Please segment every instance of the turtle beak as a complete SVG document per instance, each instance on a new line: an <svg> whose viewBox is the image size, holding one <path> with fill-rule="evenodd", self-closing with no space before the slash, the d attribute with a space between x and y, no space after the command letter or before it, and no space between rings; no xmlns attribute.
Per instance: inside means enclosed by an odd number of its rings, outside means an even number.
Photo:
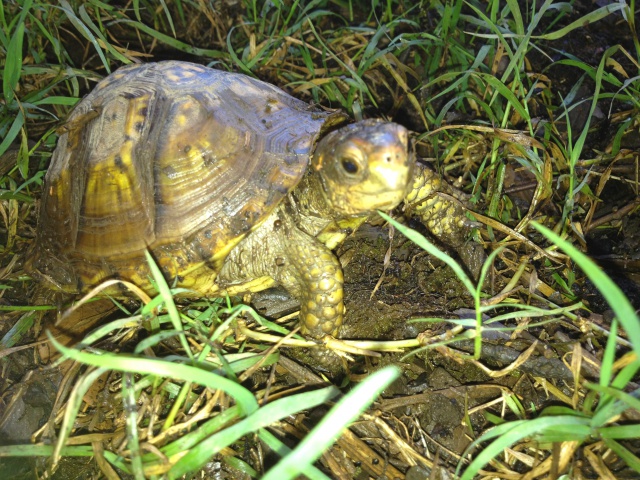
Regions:
<svg viewBox="0 0 640 480"><path fill-rule="evenodd" d="M395 207L404 197L411 182L413 171L413 163L410 158L406 145L398 144L394 144L389 146L382 150L377 152L369 157L369 168L370 176L367 182L370 186L372 191L371 194L380 195L382 200L387 196L394 198L393 205L387 205L389 209ZM377 208L384 208L382 205Z"/></svg>

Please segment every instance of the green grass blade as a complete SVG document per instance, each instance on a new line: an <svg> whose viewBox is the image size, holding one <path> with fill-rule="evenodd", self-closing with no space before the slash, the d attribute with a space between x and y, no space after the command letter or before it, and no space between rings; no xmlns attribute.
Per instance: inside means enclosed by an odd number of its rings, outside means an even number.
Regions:
<svg viewBox="0 0 640 480"><path fill-rule="evenodd" d="M0 446L0 458L5 457L50 457L53 453L54 449L54 445L42 445L44 444L30 445L20 445ZM96 455L91 444L81 446L68 446L63 448L60 453L64 456L87 457L92 457Z"/></svg>
<svg viewBox="0 0 640 480"><path fill-rule="evenodd" d="M264 406L242 421L207 438L197 445L191 448L172 468L168 473L168 479L175 479L200 468L216 453L245 435L257 431L301 410L314 407L328 401L339 393L333 386L284 398L275 401Z"/></svg>
<svg viewBox="0 0 640 480"><path fill-rule="evenodd" d="M334 406L331 410L318 424L296 447L291 454L284 458L265 474L262 480L284 480L296 478L301 466L311 465L333 442L335 436L339 435L340 431L359 416L375 399L379 394L399 376L400 372L397 367L386 367L371 375L358 385Z"/></svg>
<svg viewBox="0 0 640 480"><path fill-rule="evenodd" d="M183 327L182 322L171 292L167 283L163 275L149 251L145 249L145 256L160 295L164 302L173 326L176 331L183 332ZM191 358L193 358L192 352L184 334L180 335L180 341L184 350L189 356Z"/></svg>
<svg viewBox="0 0 640 480"><path fill-rule="evenodd" d="M525 29L521 11L519 3L517 0L505 0L513 17L515 24L515 33L521 36L525 34Z"/></svg>
<svg viewBox="0 0 640 480"><path fill-rule="evenodd" d="M90 30L76 15L72 7L67 0L60 0L61 9L63 10L69 20L74 26L80 34L92 44L101 60L103 65L109 74L111 71L109 63L106 58L103 51L94 35L92 34Z"/></svg>
<svg viewBox="0 0 640 480"><path fill-rule="evenodd" d="M168 457L172 457L181 453L189 450L210 436L227 426L242 419L242 412L238 405L236 405L225 409L210 419L199 425L197 429L183 435L167 445L160 448L161 452ZM147 462L160 461L155 453L147 453L142 458Z"/></svg>
<svg viewBox="0 0 640 480"><path fill-rule="evenodd" d="M533 37L537 39L552 40L556 40L562 38L572 31L580 28L584 28L585 24L597 22L611 14L624 9L626 6L626 2L621 2L617 3L612 3L595 10L575 21L557 31L542 35Z"/></svg>
<svg viewBox="0 0 640 480"><path fill-rule="evenodd" d="M612 439L640 439L640 425L636 424L631 425L619 425L602 428L597 430L601 438Z"/></svg>
<svg viewBox="0 0 640 480"><path fill-rule="evenodd" d="M228 379L192 366L173 363L158 359L135 357L129 355L105 353L97 354L89 353L66 347L61 344L48 332L49 340L64 356L85 364L118 371L129 372L181 379L185 381L197 383L215 390L219 389L224 391L234 398L245 414L250 414L258 410L258 405L252 393L240 385Z"/></svg>
<svg viewBox="0 0 640 480"><path fill-rule="evenodd" d="M640 412L640 399L622 391L609 387L603 387L599 385L591 384L587 385L594 390L603 394L603 397L610 397L616 399L616 401L610 402L604 402L598 405L596 412L591 421L594 428L603 426L610 423L622 413L627 410L632 409ZM639 432L638 438L640 438L640 427Z"/></svg>
<svg viewBox="0 0 640 480"><path fill-rule="evenodd" d="M480 76L502 96L506 99L509 106L515 109L518 114L524 118L529 118L529 115L519 99L516 96L502 81L489 74L475 74Z"/></svg>
<svg viewBox="0 0 640 480"><path fill-rule="evenodd" d="M608 338L606 343L600 371L599 385L603 387L608 386L611 382L613 374L613 366L615 361L617 345L618 321L614 318L612 322Z"/></svg>
<svg viewBox="0 0 640 480"><path fill-rule="evenodd" d="M168 22L171 30L174 37L177 37L173 19L165 1L166 0L160 0L162 7ZM179 6L179 1L178 4Z"/></svg>
<svg viewBox="0 0 640 480"><path fill-rule="evenodd" d="M622 369L616 376L611 383L611 387L617 389L622 390L626 388L628 384L632 381L640 369L640 358L637 357L635 360L624 367Z"/></svg>
<svg viewBox="0 0 640 480"><path fill-rule="evenodd" d="M571 244L546 227L532 221L533 226L572 258L576 263L585 273L602 294L624 328L633 347L636 354L640 355L640 321L628 299L620 289L593 261Z"/></svg>
<svg viewBox="0 0 640 480"><path fill-rule="evenodd" d="M476 287L460 265L450 256L443 252L430 242L421 234L401 224L385 213L379 211L380 216L388 222L401 233L410 240L423 249L449 266L464 285L472 296L476 290Z"/></svg>
<svg viewBox="0 0 640 480"><path fill-rule="evenodd" d="M209 58L222 59L226 59L226 54L218 50L206 49L199 48L180 41L162 33L148 26L143 23L132 20L121 20L118 22L127 24L144 32L161 42L180 51L193 55Z"/></svg>
<svg viewBox="0 0 640 480"><path fill-rule="evenodd" d="M90 372L83 374L80 379L76 382L68 399L64 417L59 431L55 447L52 453L52 460L55 464L62 454L66 440L70 437L75 425L75 421L82 405L84 396L97 379L108 370L100 367Z"/></svg>
<svg viewBox="0 0 640 480"><path fill-rule="evenodd" d="M106 50L116 59L121 62L125 64L129 63L130 61L127 57L121 54L117 49L113 47L97 26L95 24L89 15L86 11L85 5L81 5L79 8L80 19L84 22L84 25L88 26L94 33Z"/></svg>
<svg viewBox="0 0 640 480"><path fill-rule="evenodd" d="M264 429L259 432L259 438L270 448L283 458L288 455L293 451L271 433L265 429ZM330 480L324 473L314 466L310 464L302 473L311 480Z"/></svg>
<svg viewBox="0 0 640 480"><path fill-rule="evenodd" d="M614 440L609 439L605 438L604 441L605 445L613 451L617 455L631 468L636 472L640 473L640 459L629 450L619 443Z"/></svg>
<svg viewBox="0 0 640 480"><path fill-rule="evenodd" d="M6 61L4 65L3 78L3 92L6 106L10 105L14 102L15 91L21 75L22 63L22 48L25 28L25 24L20 22L16 30L12 36L6 54Z"/></svg>
<svg viewBox="0 0 640 480"><path fill-rule="evenodd" d="M7 151L20 132L20 130L24 124L24 116L22 110L18 110L16 115L7 134L0 144L0 156Z"/></svg>
<svg viewBox="0 0 640 480"><path fill-rule="evenodd" d="M24 342L32 328L38 314L33 307L29 308L24 308L28 313L23 314L20 318L5 334L0 341L0 353L14 346ZM11 307L6 308L10 309Z"/></svg>
<svg viewBox="0 0 640 480"><path fill-rule="evenodd" d="M136 393L134 383L134 375L130 372L124 372L121 385L123 403L123 407L125 414L125 425L127 440L127 447L130 453L129 458L132 471L136 480L145 480L143 465L141 457L139 432L138 427L138 413Z"/></svg>
<svg viewBox="0 0 640 480"><path fill-rule="evenodd" d="M525 438L534 436L541 433L551 436L553 429L561 426L566 435L567 439L577 440L581 437L572 436L570 426L575 426L577 433L584 434L584 426L590 420L572 416L554 416L550 417L540 417L532 420L512 422L493 428L473 442L468 451L476 445L490 438L498 437L478 454L469 465L461 476L459 480L472 480L486 464L499 455L508 447Z"/></svg>

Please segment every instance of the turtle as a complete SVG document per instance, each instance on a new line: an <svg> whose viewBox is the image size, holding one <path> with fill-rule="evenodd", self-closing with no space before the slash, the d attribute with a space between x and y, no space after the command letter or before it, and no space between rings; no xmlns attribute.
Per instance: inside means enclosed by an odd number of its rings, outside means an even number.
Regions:
<svg viewBox="0 0 640 480"><path fill-rule="evenodd" d="M50 289L73 294L84 293L107 279L126 280L151 293L154 287L144 251L149 251L170 285L187 295L214 297L256 292L279 284L300 301L300 332L315 339L338 334L344 315L342 267L333 250L376 210L390 211L404 202L406 214L417 215L433 235L456 250L465 252L470 225L462 204L435 193L440 191L463 200L465 195L445 182L431 169L415 161L408 130L399 124L372 118L353 122L342 111L321 109L296 98L274 86L251 77L182 61L165 61L124 66L99 82L76 106L64 124L44 182L35 240L26 262L27 271Z"/></svg>

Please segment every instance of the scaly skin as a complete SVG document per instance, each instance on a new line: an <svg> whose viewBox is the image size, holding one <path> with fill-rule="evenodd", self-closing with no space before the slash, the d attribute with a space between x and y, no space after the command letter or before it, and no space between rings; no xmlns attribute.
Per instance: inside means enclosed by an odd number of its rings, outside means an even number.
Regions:
<svg viewBox="0 0 640 480"><path fill-rule="evenodd" d="M314 238L295 228L287 238L287 249L291 275L281 282L288 290L299 289L298 297L301 304L300 313L301 333L320 339L324 334L337 335L343 320L344 309L343 298L343 274L340 263L334 254L325 246ZM289 283L293 276L295 282Z"/></svg>
<svg viewBox="0 0 640 480"><path fill-rule="evenodd" d="M418 216L432 235L445 245L451 247L457 251L465 265L474 278L478 278L483 263L486 256L481 246L468 238L474 224L466 216L467 195L445 182L433 171L417 163L412 189L405 199L405 211L410 215ZM460 203L444 198L440 193L446 194L458 199Z"/></svg>
<svg viewBox="0 0 640 480"><path fill-rule="evenodd" d="M343 296L343 273L339 262L331 250L311 234L306 233L300 229L284 205L273 214L254 232L243 240L228 256L216 282L220 287L222 292L237 293L237 289L257 291L276 283L281 285L300 301L300 320L302 333L315 338L321 338L326 334L337 335L339 328L342 324L344 311Z"/></svg>

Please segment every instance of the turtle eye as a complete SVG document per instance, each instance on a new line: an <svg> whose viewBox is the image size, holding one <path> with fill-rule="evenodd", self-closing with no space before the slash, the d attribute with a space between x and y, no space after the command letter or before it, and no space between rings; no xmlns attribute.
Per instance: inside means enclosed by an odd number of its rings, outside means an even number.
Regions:
<svg viewBox="0 0 640 480"><path fill-rule="evenodd" d="M357 162L350 158L346 157L345 157L341 159L341 165L343 169L346 173L350 175L354 175L358 172L360 167L359 166Z"/></svg>

